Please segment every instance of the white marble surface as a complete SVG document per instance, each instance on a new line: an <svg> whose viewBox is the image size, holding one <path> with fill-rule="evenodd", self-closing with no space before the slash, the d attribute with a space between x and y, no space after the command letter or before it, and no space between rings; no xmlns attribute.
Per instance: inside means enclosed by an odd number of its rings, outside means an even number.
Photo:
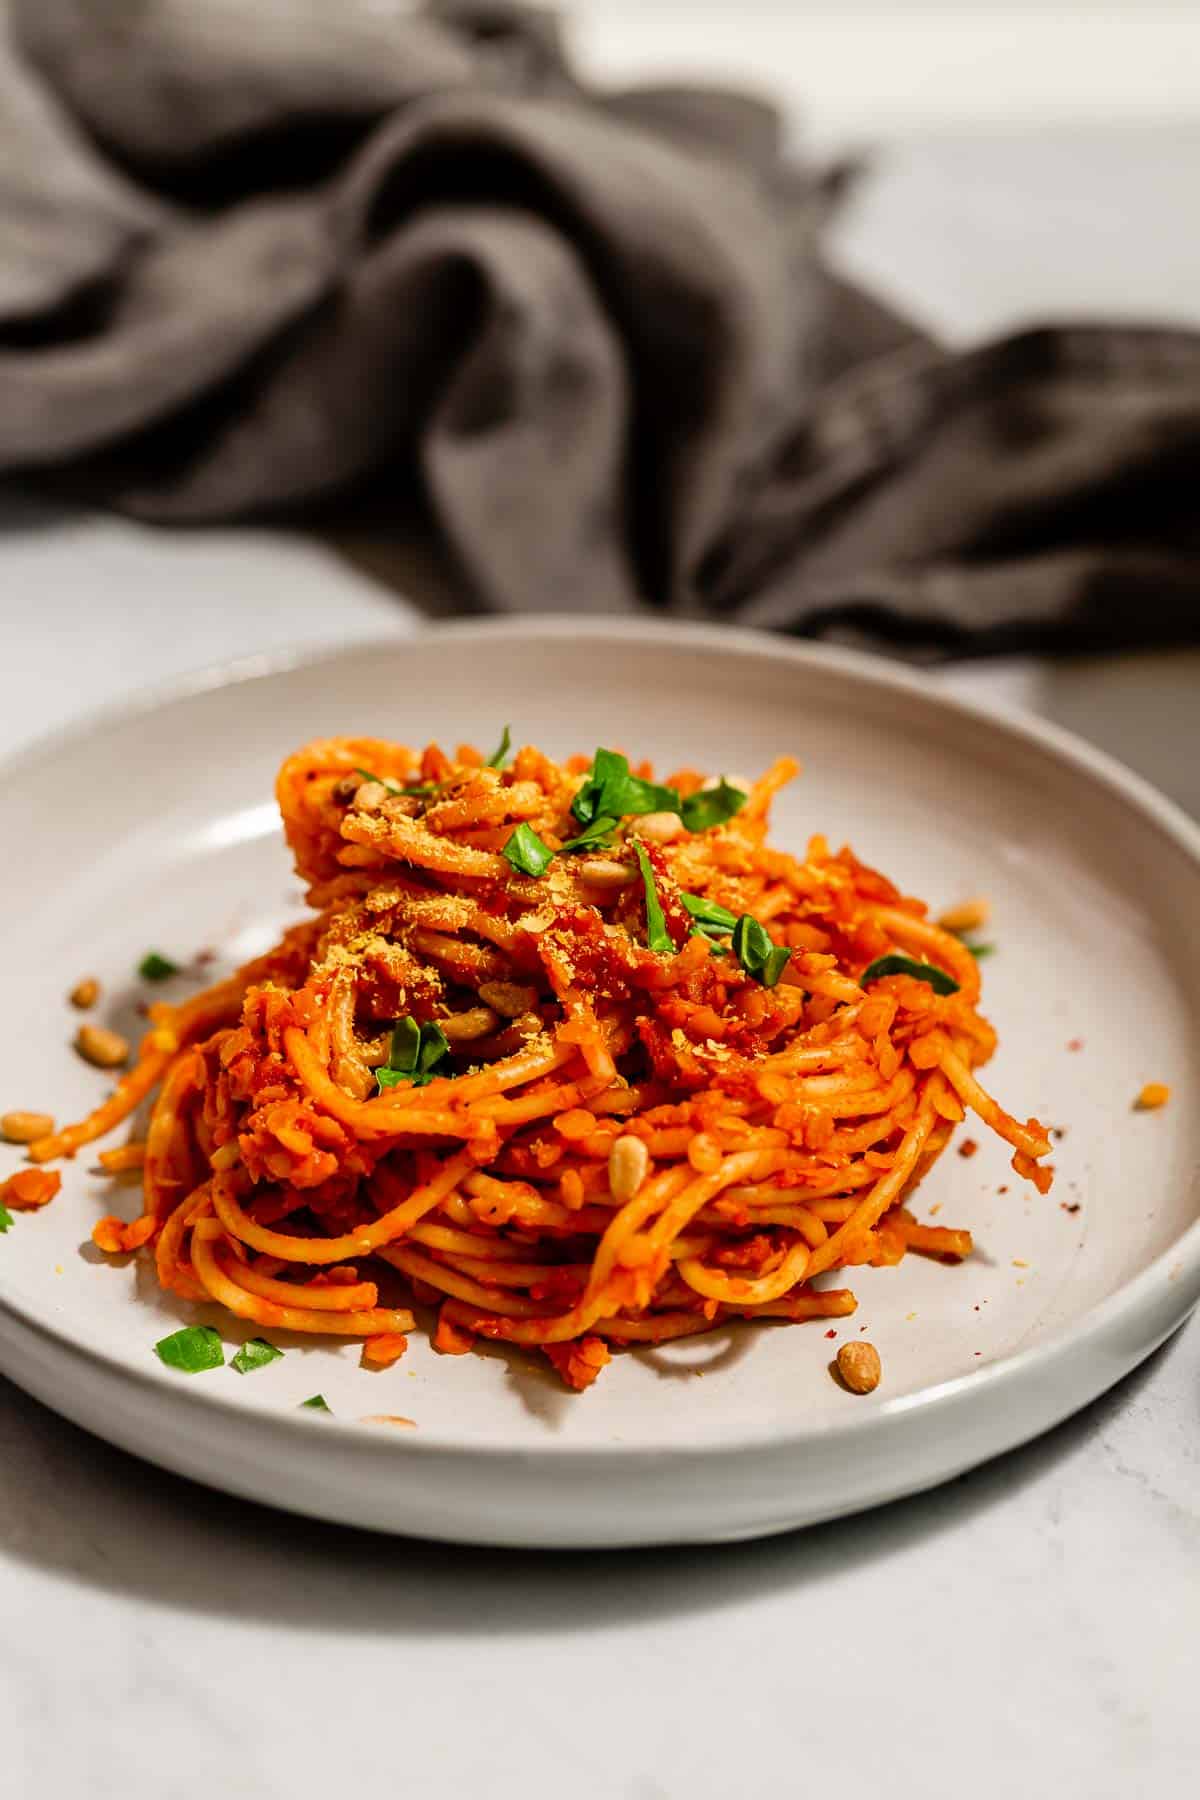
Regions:
<svg viewBox="0 0 1200 1800"><path fill-rule="evenodd" d="M932 1800L1057 1793L1126 1800L1132 1783L1170 1798L1193 1792L1200 1749L1195 1634L1200 1608L1200 1328L1193 1322L1117 1391L1043 1440L934 1493L855 1519L760 1545L671 1553L544 1557L459 1551L342 1533L225 1499L143 1466L72 1429L0 1379L0 1791L7 1800L205 1800L214 1795L484 1794L499 1800L718 1800L773 1791ZM249 532L163 537L111 521L71 518L9 498L0 503L0 753L143 683L232 654L321 642L413 628L403 606L320 552ZM966 207L943 148L915 144L890 174L908 216L862 214L846 248L964 335L1064 293L1068 252L1022 287L1010 268L1020 218L1002 142L976 166L978 206ZM1004 704L1030 705L1106 744L1200 813L1200 656L1161 656L1054 668L1028 661L964 668L936 678ZM1129 225L1159 271L1136 276L1167 312L1200 310L1175 284L1184 240L1140 214ZM1089 276L1113 282L1102 232L1090 224L1082 183L1072 303L1087 307ZM1179 179L1169 144L1140 136L1125 146L1150 181ZM1056 190L1066 207L1071 157L1063 156Z"/></svg>
<svg viewBox="0 0 1200 1800"><path fill-rule="evenodd" d="M494 1800L557 1800L568 1786L585 1800L711 1800L815 1778L844 1795L990 1800L1022 1781L1039 1795L1063 1783L1092 1800L1125 1800L1131 1778L1152 1780L1165 1796L1188 1792L1200 1746L1195 1700L1195 1623L1200 1602L1200 1327L1190 1325L1116 1392L1047 1438L936 1492L876 1513L762 1545L660 1554L540 1557L437 1549L309 1525L188 1486L85 1437L0 1380L0 1739L5 1797L120 1796L122 1800L191 1800L428 1786L456 1795L483 1786ZM121 692L225 655L328 641L331 616L342 640L414 628L406 608L297 542L280 553L255 533L166 539L111 520L62 520L10 502L0 542L4 664L0 751ZM956 670L937 678L1001 704L1033 704L1118 750L1200 811L1200 657L1155 657L1061 668L1021 661Z"/></svg>

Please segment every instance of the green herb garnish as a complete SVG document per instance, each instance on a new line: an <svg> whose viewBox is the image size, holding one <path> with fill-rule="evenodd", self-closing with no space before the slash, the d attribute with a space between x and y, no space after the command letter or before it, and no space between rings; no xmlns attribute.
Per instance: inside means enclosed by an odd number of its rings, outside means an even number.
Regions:
<svg viewBox="0 0 1200 1800"><path fill-rule="evenodd" d="M138 974L144 980L152 982L160 982L180 973L180 966L157 951L150 951L144 957L138 967Z"/></svg>
<svg viewBox="0 0 1200 1800"><path fill-rule="evenodd" d="M404 1082L423 1087L432 1081L434 1067L449 1051L449 1041L437 1024L420 1024L409 1014L397 1023L393 1030L387 1064L376 1069L375 1074L380 1092Z"/></svg>
<svg viewBox="0 0 1200 1800"><path fill-rule="evenodd" d="M628 759L622 754L603 749L597 749L590 769L572 804L572 815L585 827L604 815L616 819L662 811L680 813L682 804L677 790L640 779L630 773Z"/></svg>
<svg viewBox="0 0 1200 1800"><path fill-rule="evenodd" d="M0 1204L0 1234L6 1233L11 1227L13 1223L12 1215L3 1204Z"/></svg>
<svg viewBox="0 0 1200 1800"><path fill-rule="evenodd" d="M791 955L790 949L775 945L765 927L748 913L738 918L733 934L732 947L743 969L769 988L776 986Z"/></svg>
<svg viewBox="0 0 1200 1800"><path fill-rule="evenodd" d="M621 824L619 819L603 814L593 819L580 834L561 845L561 853L575 853L580 851L610 847L613 835Z"/></svg>
<svg viewBox="0 0 1200 1800"><path fill-rule="evenodd" d="M684 825L689 831L700 832L722 823L737 814L745 806L748 796L745 791L729 784L722 776L717 787L700 790L683 800L681 810Z"/></svg>
<svg viewBox="0 0 1200 1800"><path fill-rule="evenodd" d="M713 938L732 934L737 924L737 917L727 909L710 900L682 891L679 898L693 921L693 934Z"/></svg>
<svg viewBox="0 0 1200 1800"><path fill-rule="evenodd" d="M503 848L502 854L515 871L537 879L543 878L555 854L528 823L522 822L516 826Z"/></svg>
<svg viewBox="0 0 1200 1800"><path fill-rule="evenodd" d="M642 845L635 841L633 847L639 863L644 884L645 896L647 945L652 951L662 954L675 954L674 942L666 926L665 916L656 890L654 872L648 856Z"/></svg>
<svg viewBox="0 0 1200 1800"><path fill-rule="evenodd" d="M933 964L915 960L898 953L889 953L873 961L859 978L859 986L864 987L872 981L891 975L906 975L925 982L939 995L949 995L959 991L959 984L945 971Z"/></svg>
<svg viewBox="0 0 1200 1800"><path fill-rule="evenodd" d="M508 759L511 746L511 737L510 728L507 724L504 728L500 744L495 752L488 758L485 766L499 770L503 770Z"/></svg>
<svg viewBox="0 0 1200 1800"><path fill-rule="evenodd" d="M299 1409L308 1409L331 1414L331 1409L323 1396L318 1393L299 1403Z"/></svg>
<svg viewBox="0 0 1200 1800"><path fill-rule="evenodd" d="M284 1353L262 1338L254 1338L246 1341L231 1360L229 1366L241 1375L261 1368L282 1357Z"/></svg>
<svg viewBox="0 0 1200 1800"><path fill-rule="evenodd" d="M701 832L734 816L747 803L747 793L722 779L715 788L702 790L682 800L677 789L632 776L626 756L606 749L597 749L591 767L572 804L572 813L584 827L606 815L614 820L662 811L679 815L688 831Z"/></svg>
<svg viewBox="0 0 1200 1800"><path fill-rule="evenodd" d="M383 786L391 797L428 796L441 792L442 783L425 782L401 786L373 772L361 767L356 767L354 771L365 779Z"/></svg>
<svg viewBox="0 0 1200 1800"><path fill-rule="evenodd" d="M156 1353L165 1365L190 1374L204 1371L223 1365L225 1360L221 1339L217 1331L210 1326L188 1326L180 1329L159 1341L154 1346Z"/></svg>
<svg viewBox="0 0 1200 1800"><path fill-rule="evenodd" d="M354 772L368 781L375 783L384 787L390 795L398 797L406 791L400 786L374 772L361 767L355 767Z"/></svg>
<svg viewBox="0 0 1200 1800"><path fill-rule="evenodd" d="M968 942L964 946L977 961L990 956L995 953L996 945L992 943L973 944Z"/></svg>

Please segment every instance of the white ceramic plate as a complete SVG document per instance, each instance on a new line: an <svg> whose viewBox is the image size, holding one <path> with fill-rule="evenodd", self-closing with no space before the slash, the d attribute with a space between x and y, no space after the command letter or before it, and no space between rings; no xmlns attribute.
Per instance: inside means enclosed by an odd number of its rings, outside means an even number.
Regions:
<svg viewBox="0 0 1200 1800"><path fill-rule="evenodd" d="M1053 1193L1041 1199L1010 1173L1003 1146L976 1128L977 1156L946 1155L921 1191L916 1210L974 1230L978 1255L958 1268L910 1257L898 1269L854 1272L861 1307L836 1340L868 1329L886 1370L876 1394L854 1399L830 1379L826 1326L737 1328L692 1345L619 1356L594 1389L575 1397L542 1365L517 1353L440 1359L420 1336L393 1370L365 1373L354 1348L285 1340L286 1358L246 1378L227 1368L188 1378L162 1368L151 1346L182 1319L221 1317L165 1298L138 1263L110 1267L91 1249L88 1232L112 1194L79 1157L57 1202L0 1236L0 1368L44 1402L112 1442L211 1485L310 1514L382 1529L481 1543L575 1547L750 1537L825 1518L929 1486L1046 1429L1121 1377L1181 1321L1200 1295L1200 1120L1193 1104L1200 1045L1200 832L1152 791L1090 748L1038 724L1000 719L927 692L918 679L879 662L722 630L544 621L467 626L287 667L243 666L98 721L11 766L0 789L2 990L0 1107L45 1108L64 1120L92 1104L104 1080L71 1055L67 988L86 972L103 979L112 1021L134 1030L135 964L149 946L185 957L210 945L226 963L257 953L301 908L270 798L276 764L299 741L333 731L490 742L503 724L559 754L615 741L657 760L755 772L783 749L801 756L805 776L776 805L775 840L796 848L820 828L937 905L985 891L994 903L983 1005L1002 1037L986 1079L1010 1107L1062 1127ZM1170 1082L1174 1103L1156 1114L1131 1110L1146 1080ZM371 1413L407 1416L413 1429L359 1422ZM296 1410L319 1390L335 1416Z"/></svg>

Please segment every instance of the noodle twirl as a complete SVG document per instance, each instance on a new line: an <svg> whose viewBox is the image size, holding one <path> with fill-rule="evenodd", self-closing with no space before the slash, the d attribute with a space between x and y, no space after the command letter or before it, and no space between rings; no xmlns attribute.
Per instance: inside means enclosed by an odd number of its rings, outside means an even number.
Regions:
<svg viewBox="0 0 1200 1800"><path fill-rule="evenodd" d="M155 1096L144 1148L115 1160L115 1169L142 1162L144 1215L130 1227L104 1220L96 1238L107 1251L145 1246L166 1289L212 1301L253 1325L365 1339L368 1360L393 1361L419 1307L437 1307L435 1345L456 1352L482 1337L542 1351L571 1387L587 1387L619 1347L703 1333L736 1318L821 1319L853 1311L852 1291L818 1279L859 1265L898 1263L909 1250L956 1258L971 1252L970 1233L917 1224L904 1203L969 1109L1012 1146L1014 1168L1045 1191L1048 1132L1007 1114L976 1079L996 1040L978 1010L979 968L968 950L878 872L815 836L800 859L767 844L768 804L796 767L783 759L750 786L682 770L661 785L613 750L559 764L527 745L504 767L508 739L489 761L465 745L453 756L364 739L318 740L288 759L278 776L278 803L314 915L236 976L180 1007L156 1005L138 1063L93 1117L31 1146L36 1163L75 1152Z"/></svg>

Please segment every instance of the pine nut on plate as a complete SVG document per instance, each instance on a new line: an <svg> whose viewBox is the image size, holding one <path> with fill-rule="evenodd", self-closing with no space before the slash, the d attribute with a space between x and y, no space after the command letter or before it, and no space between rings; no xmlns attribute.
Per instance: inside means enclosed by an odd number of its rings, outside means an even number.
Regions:
<svg viewBox="0 0 1200 1800"><path fill-rule="evenodd" d="M853 1393L862 1395L873 1391L879 1384L882 1372L880 1356L874 1346L865 1340L859 1339L843 1344L838 1351L836 1361L838 1372L845 1386Z"/></svg>
<svg viewBox="0 0 1200 1800"><path fill-rule="evenodd" d="M130 1049L128 1041L118 1033L110 1029L90 1024L80 1026L75 1039L75 1046L82 1057L97 1067L114 1068L121 1066L128 1060Z"/></svg>
<svg viewBox="0 0 1200 1800"><path fill-rule="evenodd" d="M0 1116L0 1136L10 1143L19 1144L31 1143L52 1133L54 1129L54 1121L51 1115L36 1112L15 1110Z"/></svg>

